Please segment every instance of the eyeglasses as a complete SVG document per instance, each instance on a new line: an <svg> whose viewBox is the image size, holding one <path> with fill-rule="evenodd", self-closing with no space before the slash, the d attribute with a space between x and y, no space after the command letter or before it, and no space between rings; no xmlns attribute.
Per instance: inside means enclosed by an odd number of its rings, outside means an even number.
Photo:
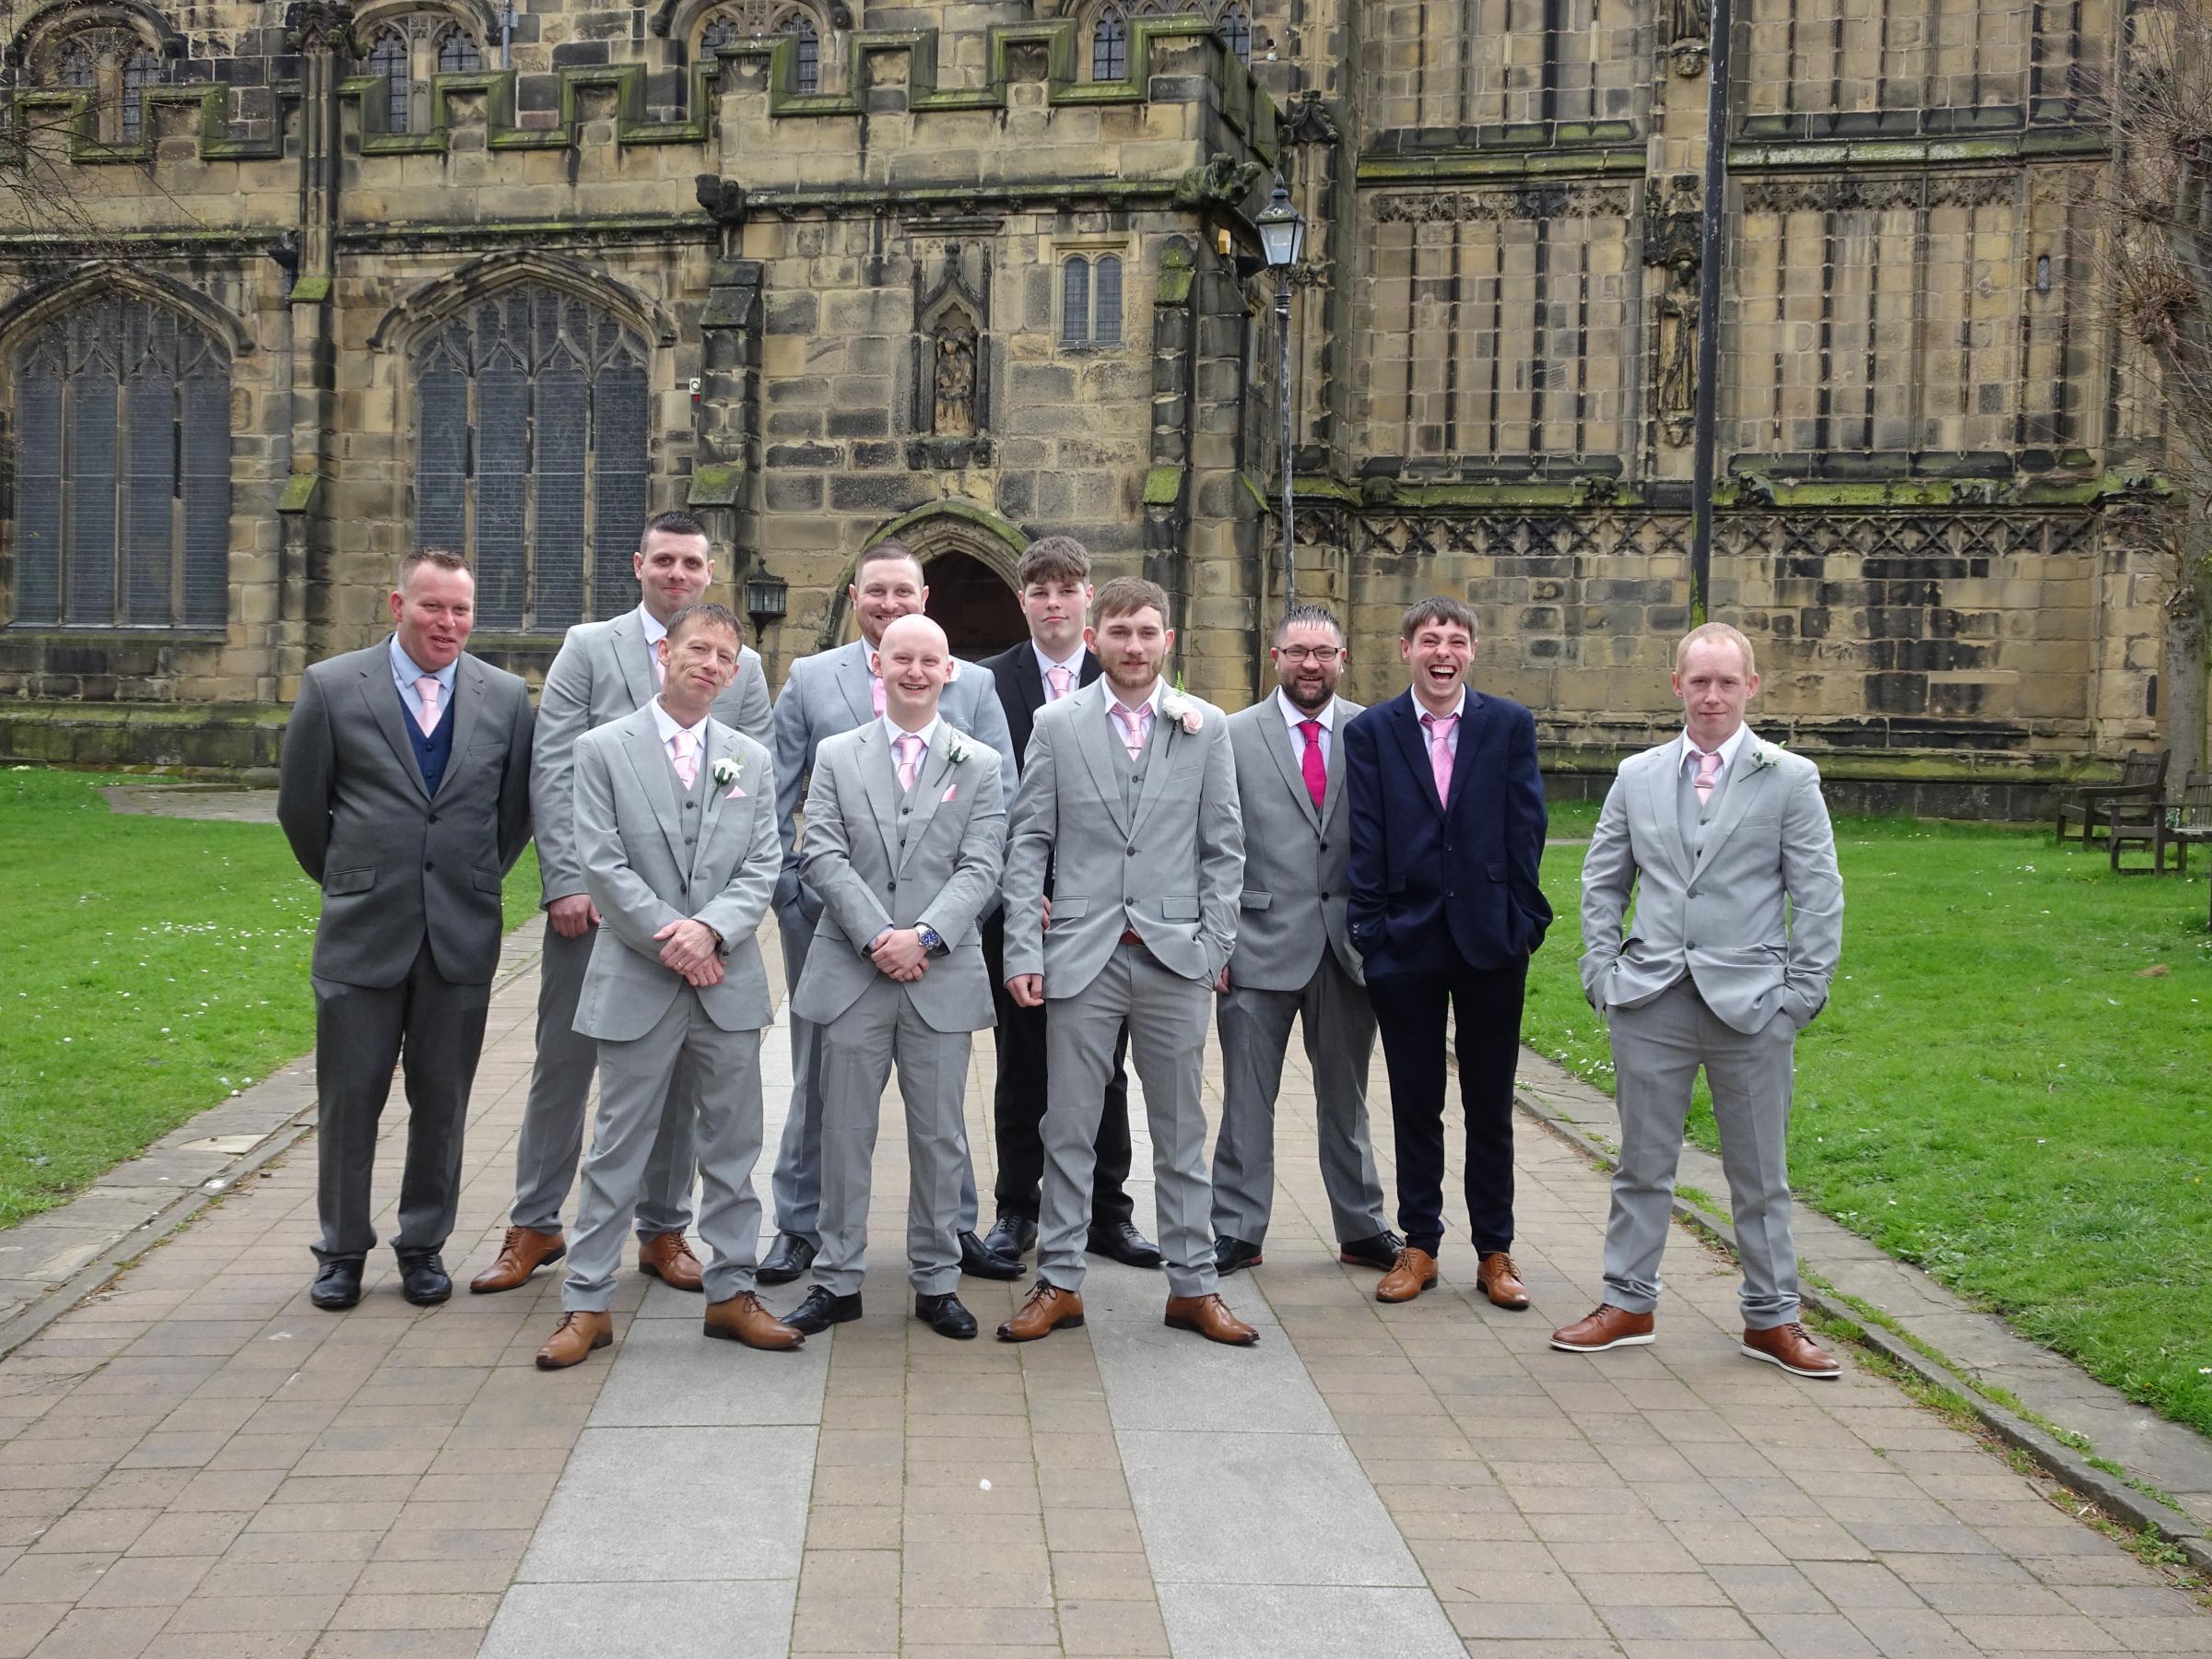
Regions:
<svg viewBox="0 0 2212 1659"><path fill-rule="evenodd" d="M1339 646L1323 647L1281 646L1276 648L1276 653L1282 660L1297 665L1311 662L1321 664L1335 660L1342 655L1344 648Z"/></svg>

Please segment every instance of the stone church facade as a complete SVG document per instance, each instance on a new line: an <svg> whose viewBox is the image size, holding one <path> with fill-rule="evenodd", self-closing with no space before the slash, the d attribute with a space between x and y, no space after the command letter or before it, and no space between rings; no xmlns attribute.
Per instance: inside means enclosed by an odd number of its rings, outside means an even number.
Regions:
<svg viewBox="0 0 2212 1659"><path fill-rule="evenodd" d="M1737 0L1720 315L1700 317L1699 217L1711 41L1705 0L678 0L609 8L590 0L8 0L0 207L0 755L265 768L303 665L375 637L395 558L419 540L465 548L479 571L477 650L535 675L569 624L635 603L627 558L647 512L688 505L713 529L724 597L761 606L771 670L847 634L841 591L858 554L888 535L916 546L958 644L980 652L1018 635L1007 583L1026 539L1061 531L1171 592L1187 684L1233 707L1248 700L1283 588L1274 297L1253 226L1279 171L1312 229L1293 284L1296 593L1349 618L1359 695L1395 688L1397 613L1430 591L1465 595L1484 621L1479 682L1536 710L1555 779L1572 792L1667 726L1670 644L1697 611L1743 626L1761 650L1764 720L1871 805L2018 814L2086 757L2155 739L2160 721L2159 420L2100 306L2094 190L2112 147L2093 91L2113 66L2117 12L2102 0ZM1717 500L1710 568L1693 571L1689 504L1699 331L1719 328Z"/></svg>

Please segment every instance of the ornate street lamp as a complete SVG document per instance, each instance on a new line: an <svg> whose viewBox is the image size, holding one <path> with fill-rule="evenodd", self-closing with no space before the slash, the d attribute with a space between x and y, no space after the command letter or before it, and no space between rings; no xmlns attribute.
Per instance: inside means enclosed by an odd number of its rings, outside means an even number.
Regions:
<svg viewBox="0 0 2212 1659"><path fill-rule="evenodd" d="M1307 222L1292 203L1282 177L1278 173L1269 204L1253 221L1262 240L1266 264L1275 274L1279 359L1278 387L1278 434L1281 466L1281 517L1283 587L1286 611L1295 605L1292 423L1290 351L1290 293L1294 271L1302 254Z"/></svg>

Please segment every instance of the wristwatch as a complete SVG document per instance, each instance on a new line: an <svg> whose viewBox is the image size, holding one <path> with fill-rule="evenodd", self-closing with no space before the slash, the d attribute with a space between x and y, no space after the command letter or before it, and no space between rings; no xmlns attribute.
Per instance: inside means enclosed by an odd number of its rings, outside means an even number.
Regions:
<svg viewBox="0 0 2212 1659"><path fill-rule="evenodd" d="M917 937L927 954L935 956L947 954L947 949L942 938L933 928L924 925L917 929Z"/></svg>

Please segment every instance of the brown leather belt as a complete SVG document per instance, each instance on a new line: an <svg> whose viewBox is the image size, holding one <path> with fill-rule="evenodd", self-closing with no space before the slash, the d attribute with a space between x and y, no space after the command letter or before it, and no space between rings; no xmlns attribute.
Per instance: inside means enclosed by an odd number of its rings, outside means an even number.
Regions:
<svg viewBox="0 0 2212 1659"><path fill-rule="evenodd" d="M1133 928L1126 928L1120 938L1120 943L1126 945L1135 945L1142 946L1144 942L1139 934Z"/></svg>

